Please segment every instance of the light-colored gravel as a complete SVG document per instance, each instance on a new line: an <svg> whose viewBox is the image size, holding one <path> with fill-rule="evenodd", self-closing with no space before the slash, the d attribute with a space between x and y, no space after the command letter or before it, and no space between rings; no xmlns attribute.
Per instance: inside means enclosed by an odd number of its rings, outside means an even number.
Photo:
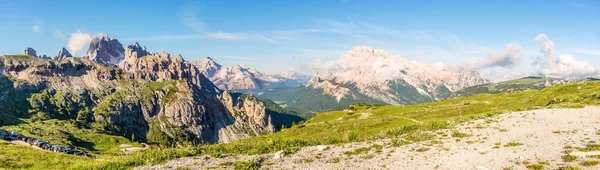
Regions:
<svg viewBox="0 0 600 170"><path fill-rule="evenodd" d="M600 169L600 165L588 167L579 164L584 161L600 161L600 159L591 157L580 157L572 162L564 162L561 157L566 155L565 151L577 151L568 147L583 147L591 143L600 143L598 132L600 128L600 107L588 107L579 109L550 109L508 113L485 119L476 120L458 125L455 128L437 131L433 140L418 142L400 146L391 145L391 139L386 139L369 142L354 143L331 147L324 151L317 151L316 147L305 147L295 154L287 155L282 159L273 160L271 155L260 155L248 156L240 155L221 158L211 158L207 156L184 158L153 166L140 167L136 169L174 169L178 168L205 169L213 168L220 169L231 169L218 165L227 162L265 158L261 168L268 169L502 169L506 168L519 169L527 169L525 165L540 164L546 169L555 169L565 166L576 166L582 169ZM373 149L366 153L354 155L345 155L344 151L353 151L359 148L373 146L373 144L383 145L383 149L377 151ZM454 131L472 135L464 138L452 137Z"/></svg>

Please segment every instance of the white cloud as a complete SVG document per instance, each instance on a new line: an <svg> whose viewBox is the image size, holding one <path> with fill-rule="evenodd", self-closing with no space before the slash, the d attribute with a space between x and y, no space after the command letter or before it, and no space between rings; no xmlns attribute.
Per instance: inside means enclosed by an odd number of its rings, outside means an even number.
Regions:
<svg viewBox="0 0 600 170"><path fill-rule="evenodd" d="M84 48L89 45L89 43L95 38L93 37L98 37L102 35L101 33L91 34L86 32L82 29L78 29L78 30L72 33L70 33L70 37L68 38L67 47L72 54L75 55L79 52Z"/></svg>
<svg viewBox="0 0 600 170"><path fill-rule="evenodd" d="M569 54L565 54L561 55L557 58L554 58L553 53L554 49L553 42L544 34L540 34L533 39L540 43L540 51L544 56L543 58L539 58L534 64L539 65L540 68L537 73L544 76L553 77L568 79L589 77L593 77L598 76L600 71L600 67L591 64L585 61L578 60Z"/></svg>
<svg viewBox="0 0 600 170"><path fill-rule="evenodd" d="M476 59L468 62L466 66L467 70L471 70L474 71L486 68L497 67L513 68L514 67L521 63L522 58L523 54L522 53L522 49L517 43L511 43L506 45L505 49L501 51L492 51L488 52L488 59Z"/></svg>
<svg viewBox="0 0 600 170"><path fill-rule="evenodd" d="M575 59L574 57L568 54L560 55L557 59L552 59L546 62L542 67L540 71L541 74L550 77L557 77L567 79L578 78L591 77L598 76L598 71L599 73L600 67L592 65L587 62Z"/></svg>
<svg viewBox="0 0 600 170"><path fill-rule="evenodd" d="M540 46L540 52L546 57L553 56L554 42L549 39L546 34L538 34L534 39L534 40L539 42Z"/></svg>
<svg viewBox="0 0 600 170"><path fill-rule="evenodd" d="M335 61L323 61L319 59L318 59L313 62L309 64L304 65L301 67L309 72L314 73L320 75L329 75L335 72L340 69L340 65Z"/></svg>

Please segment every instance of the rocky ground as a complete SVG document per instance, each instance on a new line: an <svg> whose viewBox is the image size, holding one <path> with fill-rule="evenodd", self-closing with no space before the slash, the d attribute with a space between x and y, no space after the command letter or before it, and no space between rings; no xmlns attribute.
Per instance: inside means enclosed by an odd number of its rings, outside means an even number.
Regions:
<svg viewBox="0 0 600 170"><path fill-rule="evenodd" d="M484 119L463 123L451 129L440 130L435 132L423 132L413 137L424 141L404 144L402 139L385 139L376 141L356 143L332 146L316 146L302 148L299 152L279 158L277 154L247 156L243 155L230 156L223 158L214 158L207 156L189 157L171 161L160 165L140 167L136 169L175 169L179 168L200 169L231 169L230 165L234 162L254 160L261 160L261 168L266 169L539 169L557 169L568 166L577 167L581 169L600 169L598 152L588 152L592 150L600 150L599 140L600 118L600 107L588 107L579 109L550 109L508 113Z"/></svg>

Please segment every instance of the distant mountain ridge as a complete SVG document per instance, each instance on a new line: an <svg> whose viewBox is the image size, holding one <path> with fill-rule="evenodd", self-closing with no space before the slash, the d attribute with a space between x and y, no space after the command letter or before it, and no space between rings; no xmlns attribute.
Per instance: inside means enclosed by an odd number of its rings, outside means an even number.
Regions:
<svg viewBox="0 0 600 170"><path fill-rule="evenodd" d="M207 57L197 61L188 61L200 69L201 72L220 88L226 90L254 94L261 94L261 92L266 91L283 88L292 88L300 85L305 81L306 76L292 70L278 74L268 74L261 72L254 68L251 68L243 64L227 67L225 67L217 63L213 58Z"/></svg>
<svg viewBox="0 0 600 170"><path fill-rule="evenodd" d="M343 108L350 104L359 102L393 104L410 104L435 101L448 97L455 91L470 86L489 82L477 73L457 70L440 64L431 64L408 60L400 56L392 55L380 50L364 46L358 46L344 54L335 62L334 71L315 76L303 86L284 92L269 93L259 97L271 98L285 104L286 106L315 112L319 111ZM322 101L317 104L313 101Z"/></svg>
<svg viewBox="0 0 600 170"><path fill-rule="evenodd" d="M455 92L449 97L465 97L473 95L486 93L491 94L519 91L532 90L538 90L543 89L550 86L558 84L563 84L571 82L580 82L593 81L597 81L600 79L594 78L574 79L566 80L557 78L547 77L530 76L522 78L495 83L489 83L477 85L465 88Z"/></svg>

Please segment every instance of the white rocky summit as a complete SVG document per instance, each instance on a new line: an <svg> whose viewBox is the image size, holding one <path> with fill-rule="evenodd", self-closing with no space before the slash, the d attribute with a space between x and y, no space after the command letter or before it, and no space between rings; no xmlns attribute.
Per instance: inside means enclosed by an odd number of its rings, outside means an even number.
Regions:
<svg viewBox="0 0 600 170"><path fill-rule="evenodd" d="M124 59L124 54L125 50L120 42L115 38L109 38L107 34L102 37L97 37L92 40L88 49L87 54L88 58L94 61L105 64L110 65L114 65L118 63Z"/></svg>
<svg viewBox="0 0 600 170"><path fill-rule="evenodd" d="M416 91L418 94L409 94L413 96L421 96L433 100L437 100L441 97L440 93L458 90L465 87L486 83L489 82L476 73L462 71L448 67L440 63L429 64L416 61L411 61L397 55L390 55L382 50L374 49L364 46L359 46L344 54L336 61L335 70L327 73L322 73L308 82L305 86L323 89L324 93L335 98L339 101L342 98L353 96L347 96L352 88L367 96L391 104L396 104L403 103L409 97L406 93L407 90Z"/></svg>
<svg viewBox="0 0 600 170"><path fill-rule="evenodd" d="M254 68L251 68L246 65L241 64L229 67L225 67L217 63L213 58L206 57L198 61L189 61L193 64L207 77L221 89L237 91L246 91L263 90L263 88L277 84L294 87L300 84L295 82L301 82L304 77L300 73L288 71L280 74L268 74L261 72Z"/></svg>

